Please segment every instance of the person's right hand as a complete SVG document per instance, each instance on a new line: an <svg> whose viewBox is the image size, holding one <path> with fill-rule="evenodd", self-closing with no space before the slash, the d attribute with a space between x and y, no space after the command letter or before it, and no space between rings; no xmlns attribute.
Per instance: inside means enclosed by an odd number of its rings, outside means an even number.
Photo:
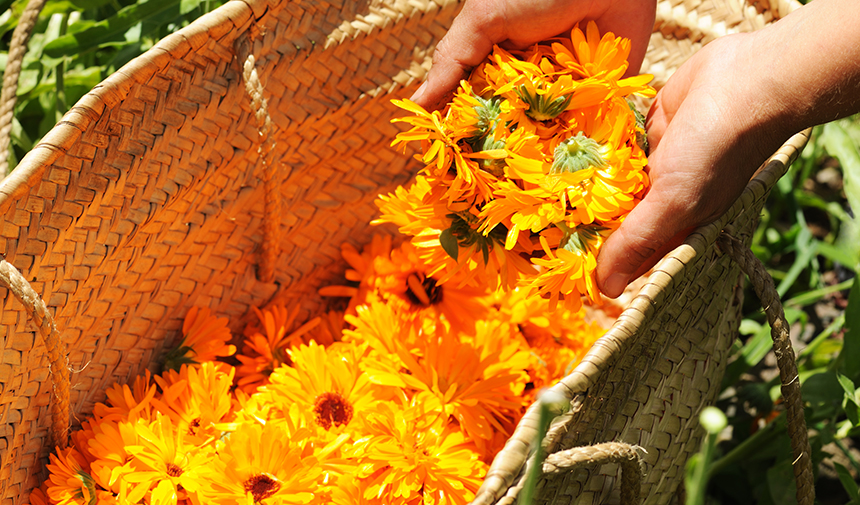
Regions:
<svg viewBox="0 0 860 505"><path fill-rule="evenodd" d="M591 20L595 21L601 34L611 31L616 35L632 40L627 76L638 74L650 37L656 13L656 0L467 0L445 37L438 43L433 58L433 63L426 81L412 97L412 101L429 110L441 109L450 99L462 79L466 79L470 71L488 56L496 43L508 49L521 49L545 39L559 35L565 35L576 25Z"/></svg>

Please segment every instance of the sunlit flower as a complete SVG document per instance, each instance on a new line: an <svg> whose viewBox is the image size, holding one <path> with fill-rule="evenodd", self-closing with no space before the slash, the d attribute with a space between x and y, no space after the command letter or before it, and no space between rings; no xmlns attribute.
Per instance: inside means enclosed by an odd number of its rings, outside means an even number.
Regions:
<svg viewBox="0 0 860 505"><path fill-rule="evenodd" d="M585 296L592 304L600 301L595 279L596 259L597 252L605 239L619 223L615 222L602 226L593 226L585 225L558 231L556 235L561 234L558 247L554 249L550 248L546 236L542 234L540 241L546 255L542 258L534 258L532 261L541 268L540 273L528 282L530 293L549 299L549 310L554 311L559 301L563 301L567 310L578 311L582 305L582 297Z"/></svg>
<svg viewBox="0 0 860 505"><path fill-rule="evenodd" d="M217 503L223 505L242 505L301 504L310 503L322 486L323 467L308 445L309 437L313 434L312 430L295 427L284 421L261 423L250 422L242 423L224 441L215 458L204 471L208 476L206 484L200 491L203 503Z"/></svg>
<svg viewBox="0 0 860 505"><path fill-rule="evenodd" d="M626 96L635 93L647 97L655 96L654 89L647 85L654 77L647 74L621 79L629 66L628 59L631 47L631 40L623 38L618 38L611 32L607 32L601 37L595 22L588 22L585 33L577 26L572 30L570 40L562 40L551 45L557 62L563 67L582 77L591 77L603 79L611 85L617 95Z"/></svg>
<svg viewBox="0 0 860 505"><path fill-rule="evenodd" d="M196 493L201 487L201 473L215 456L214 445L200 447L186 442L184 429L176 429L168 417L159 414L153 422L138 421L134 427L138 435L138 445L125 447L134 457L135 471L124 476L125 481L134 484L144 484L149 488L148 499L151 504L175 505L178 500L184 500L188 493Z"/></svg>
<svg viewBox="0 0 860 505"><path fill-rule="evenodd" d="M351 343L339 343L326 348L312 342L292 349L290 353L292 365L279 367L271 376L269 384L259 391L258 396L273 406L271 410L284 412L290 405L297 405L300 410L312 417L315 424L327 431L338 434L348 428L355 421L360 421L368 411L372 410L379 400L391 397L395 393L372 383L359 366L363 353L359 347ZM283 413L279 415L270 414L270 418L283 417Z"/></svg>
<svg viewBox="0 0 860 505"><path fill-rule="evenodd" d="M486 470L486 465L480 461L474 446L455 426L448 424L444 416L435 416L421 404L416 402L404 408L397 407L394 403L387 402L380 405L376 411L368 414L366 436L353 447L363 464L361 468L363 498L384 503L465 504L472 500Z"/></svg>
<svg viewBox="0 0 860 505"><path fill-rule="evenodd" d="M232 397L230 392L233 382L235 370L231 367L224 372L211 361L198 366L183 365L179 371L167 371L161 376L156 376L155 380L163 393L153 400L153 406L161 413L168 417L176 430L183 432L187 443L201 444L214 437L220 436L220 432L214 425L227 421L232 412Z"/></svg>

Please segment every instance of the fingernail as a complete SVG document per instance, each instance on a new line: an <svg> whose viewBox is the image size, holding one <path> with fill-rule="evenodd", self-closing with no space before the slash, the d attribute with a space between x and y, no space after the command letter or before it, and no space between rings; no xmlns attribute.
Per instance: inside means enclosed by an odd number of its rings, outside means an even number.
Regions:
<svg viewBox="0 0 860 505"><path fill-rule="evenodd" d="M614 273L609 276L604 285L604 294L611 298L616 298L622 294L628 283L627 280L627 276L619 273Z"/></svg>
<svg viewBox="0 0 860 505"><path fill-rule="evenodd" d="M423 96L426 90L428 83L427 81L424 81L421 85L416 91L409 99L413 102L418 102Z"/></svg>

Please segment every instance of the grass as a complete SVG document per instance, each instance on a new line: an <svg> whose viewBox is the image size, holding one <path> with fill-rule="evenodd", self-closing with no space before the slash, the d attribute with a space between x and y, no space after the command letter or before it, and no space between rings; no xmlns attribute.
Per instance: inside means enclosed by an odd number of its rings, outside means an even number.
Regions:
<svg viewBox="0 0 860 505"><path fill-rule="evenodd" d="M857 481L860 465L860 381L860 285L854 281L860 258L860 225L851 210L860 208L860 120L852 118L816 128L808 147L771 194L751 246L776 281L798 349L798 360L817 477L817 488L820 504L860 504ZM68 107L110 74L165 36L221 4L221 0L50 0L40 16L23 66L12 133L12 167L61 117ZM698 463L690 466L686 481L692 503L787 505L794 503L794 488L786 427L774 369L769 332L754 293L747 291L741 332L725 377L717 407L726 414L727 428L708 438ZM0 67L4 69L10 36L27 1L0 0Z"/></svg>

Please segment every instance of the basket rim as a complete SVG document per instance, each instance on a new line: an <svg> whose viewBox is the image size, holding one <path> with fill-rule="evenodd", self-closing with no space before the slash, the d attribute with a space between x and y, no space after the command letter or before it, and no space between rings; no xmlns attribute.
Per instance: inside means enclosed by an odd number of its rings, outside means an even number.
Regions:
<svg viewBox="0 0 860 505"><path fill-rule="evenodd" d="M271 6L266 0L230 0L222 6L198 18L185 27L165 37L148 50L124 65L98 84L66 112L61 119L21 160L12 172L0 182L0 214L5 214L18 198L25 197L30 189L40 181L45 170L71 149L91 124L99 120L106 108L112 107L126 99L134 84L145 82L175 59L181 59L189 53L200 49L213 39L219 40L225 37L237 38L242 28L253 19L260 19Z"/></svg>

